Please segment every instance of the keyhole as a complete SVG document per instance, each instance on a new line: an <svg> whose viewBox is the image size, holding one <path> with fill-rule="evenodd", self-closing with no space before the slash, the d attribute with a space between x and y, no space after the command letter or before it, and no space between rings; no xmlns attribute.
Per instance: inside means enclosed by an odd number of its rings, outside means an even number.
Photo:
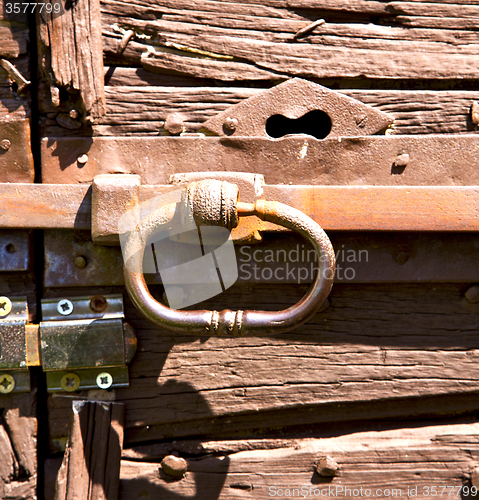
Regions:
<svg viewBox="0 0 479 500"><path fill-rule="evenodd" d="M320 110L314 110L309 112L297 119L291 119L281 115L274 115L269 118L266 123L266 133L273 138L279 138L286 135L297 134L304 134L312 136L318 139L324 139L331 131L332 125L331 120L327 113Z"/></svg>

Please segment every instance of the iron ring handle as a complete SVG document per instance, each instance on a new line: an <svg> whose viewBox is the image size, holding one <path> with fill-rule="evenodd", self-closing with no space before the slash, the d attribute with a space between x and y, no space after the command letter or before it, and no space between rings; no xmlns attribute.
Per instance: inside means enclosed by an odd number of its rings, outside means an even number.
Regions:
<svg viewBox="0 0 479 500"><path fill-rule="evenodd" d="M209 180L192 183L183 191L182 202L161 207L140 222L128 237L123 248L124 260L124 277L127 290L136 308L151 321L161 326L179 333L196 335L239 336L256 336L281 333L294 329L312 317L326 299L332 287L335 270L335 258L333 248L327 235L319 225L301 211L279 202L258 200L255 204L238 202L238 189L236 185L221 181ZM150 294L143 275L143 256L148 238L156 232L169 228L176 222L192 216L196 225L220 225L229 229L238 225L238 218L252 215L295 231L307 238L312 244L320 258L317 274L313 283L304 297L295 305L280 311L232 310L214 311L202 310L188 311L171 309L157 301Z"/></svg>

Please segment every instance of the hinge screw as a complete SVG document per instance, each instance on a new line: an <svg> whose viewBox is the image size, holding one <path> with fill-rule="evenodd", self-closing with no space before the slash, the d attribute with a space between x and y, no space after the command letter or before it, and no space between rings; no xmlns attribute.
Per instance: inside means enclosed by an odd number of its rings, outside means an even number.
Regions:
<svg viewBox="0 0 479 500"><path fill-rule="evenodd" d="M13 376L9 374L2 374L0 377L0 393L5 394L12 392L15 386L15 381Z"/></svg>
<svg viewBox="0 0 479 500"><path fill-rule="evenodd" d="M73 304L70 300L66 299L63 299L58 302L57 307L57 311L61 314L65 316L69 315L73 312L74 306L73 308Z"/></svg>
<svg viewBox="0 0 479 500"><path fill-rule="evenodd" d="M113 379L111 375L107 372L102 372L97 376L96 381L98 387L102 389L107 389L111 387L113 383Z"/></svg>
<svg viewBox="0 0 479 500"><path fill-rule="evenodd" d="M10 140L6 139L4 139L0 142L0 146L4 151L8 151L12 145Z"/></svg>
<svg viewBox="0 0 479 500"><path fill-rule="evenodd" d="M90 309L94 312L100 313L105 311L106 310L108 306L108 302L106 298L100 295L96 295L91 298L89 305Z"/></svg>
<svg viewBox="0 0 479 500"><path fill-rule="evenodd" d="M69 392L73 392L79 389L80 385L80 378L77 374L73 373L67 373L62 377L61 382L61 387L64 391Z"/></svg>
<svg viewBox="0 0 479 500"><path fill-rule="evenodd" d="M226 133L228 133L232 134L236 129L239 123L237 118L226 117L225 121L224 122L224 129Z"/></svg>
<svg viewBox="0 0 479 500"><path fill-rule="evenodd" d="M12 308L12 304L11 300L7 297L0 297L0 317L4 317L8 315L11 312Z"/></svg>
<svg viewBox="0 0 479 500"><path fill-rule="evenodd" d="M335 477L339 467L338 463L335 460L328 456L325 456L320 458L316 467L316 471L320 476L325 477Z"/></svg>

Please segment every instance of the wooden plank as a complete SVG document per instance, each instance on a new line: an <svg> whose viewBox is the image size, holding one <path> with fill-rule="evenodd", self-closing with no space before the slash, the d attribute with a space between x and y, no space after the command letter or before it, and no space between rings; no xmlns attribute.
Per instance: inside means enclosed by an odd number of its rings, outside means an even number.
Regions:
<svg viewBox="0 0 479 500"><path fill-rule="evenodd" d="M58 87L69 89L71 93L79 92L81 98L79 106L87 121L95 119L105 113L105 106L103 74L103 60L100 19L100 0L86 0L73 3L70 9L61 4L63 11L60 16L54 13L48 14L45 10L37 16L39 24L38 33L39 59L43 77L52 88L51 93L51 99L54 106L59 106L61 99Z"/></svg>
<svg viewBox="0 0 479 500"><path fill-rule="evenodd" d="M267 441L246 440L245 444L259 448L248 451L237 451L234 443L222 442L224 452L215 456L205 455L188 460L188 471L182 480L172 481L164 474L158 474L158 463L122 460L120 500L135 500L140 490L145 497L167 499L194 497L200 500L213 498L223 500L243 498L268 499L275 496L308 498L395 497L410 498L416 496L431 499L449 491L462 492L465 497L473 498L468 480L479 458L477 439L479 435L479 424L473 424L441 425L412 429L408 428L377 432L360 432L338 437L319 439L301 439L289 441L273 441L271 449L267 447ZM330 456L340 467L334 477L322 477L315 469L320 457Z"/></svg>
<svg viewBox="0 0 479 500"><path fill-rule="evenodd" d="M130 389L115 390L111 397L126 404L125 440L129 443L191 435L232 435L233 429L261 429L323 422L452 414L473 410L479 385L478 354L475 336L479 304L471 304L463 297L468 285L432 284L410 285L338 285L333 286L329 308L295 331L272 338L232 339L181 337L148 323L128 302L126 314L138 337L139 351L130 366ZM239 308L280 309L295 303L305 291L307 287L286 285L232 287L222 296L197 306L208 309ZM54 450L62 444L68 424L69 404L65 399L49 397L50 434ZM50 296L65 296L66 290L49 291Z"/></svg>
<svg viewBox="0 0 479 500"><path fill-rule="evenodd" d="M163 125L168 115L178 112L183 118L186 132L197 132L205 121L241 101L258 94L262 89L242 87L164 87L150 86L146 80L137 76L137 70L132 68L117 68L112 73L113 81L124 85L110 85L105 88L107 107L107 114L94 125L94 132L96 136L145 135L169 135ZM476 91L406 91L384 90L352 90L340 90L353 98L389 113L395 117L394 134L465 133L478 130L470 118L470 107L479 96Z"/></svg>
<svg viewBox="0 0 479 500"><path fill-rule="evenodd" d="M24 26L12 26L8 23L0 20L0 38L2 41L0 48L0 57L3 58L14 59L27 52L28 44L28 28Z"/></svg>
<svg viewBox="0 0 479 500"><path fill-rule="evenodd" d="M124 409L123 405L109 402L79 401L73 401L68 441L63 460L56 480L55 500L117 500L119 491L119 476L121 452L123 441L123 429Z"/></svg>
<svg viewBox="0 0 479 500"><path fill-rule="evenodd" d="M108 58L139 64L154 47L180 50L175 59L163 63L163 68L193 75L207 76L205 57L216 59L211 77L225 80L233 78L224 60L225 74L218 73L222 57L227 56L258 69L275 73L280 77L286 75L310 78L362 78L365 74L369 78L441 79L446 78L476 78L478 49L474 25L469 29L404 29L396 20L396 16L420 17L424 15L468 19L477 14L476 6L463 7L452 4L405 2L390 2L379 7L385 17L383 24L371 24L369 18L353 18L363 8L365 3L343 2L337 7L344 19L329 19L327 14L332 2L313 8L305 3L268 6L250 5L209 1L203 3L201 9L193 2L163 2L159 5L128 5L112 0L103 3L103 29L105 50ZM294 40L294 34L311 23L311 16L317 18L324 15L327 22L299 40ZM117 52L119 42L125 30L132 30L136 34L121 57ZM370 14L376 9L379 2L372 2ZM297 10L306 7L309 17Z"/></svg>
<svg viewBox="0 0 479 500"><path fill-rule="evenodd" d="M34 500L36 496L37 474L37 432L36 409L36 392L28 394L16 394L2 395L0 406L2 413L2 420L0 426L0 494L1 498L16 500Z"/></svg>

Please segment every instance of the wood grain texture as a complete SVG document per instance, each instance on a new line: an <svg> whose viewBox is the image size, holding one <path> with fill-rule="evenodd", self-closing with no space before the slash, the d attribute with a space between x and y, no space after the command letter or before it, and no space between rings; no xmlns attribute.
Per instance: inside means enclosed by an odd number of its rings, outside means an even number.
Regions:
<svg viewBox="0 0 479 500"><path fill-rule="evenodd" d="M85 0L73 3L69 6L63 1L61 15L48 14L46 10L37 16L39 25L38 32L38 47L40 67L44 78L52 88L52 101L57 107L61 98L54 89L60 87L80 94L83 112L92 119L102 116L105 112L103 65L100 17L100 0Z"/></svg>
<svg viewBox="0 0 479 500"><path fill-rule="evenodd" d="M130 389L114 391L113 399L126 403L126 442L134 442L190 435L232 433L239 429L261 429L312 422L381 418L389 418L394 415L442 414L474 408L474 395L479 389L475 329L479 304L469 304L463 296L464 289L455 285L363 285L334 285L330 300L330 307L296 331L271 338L233 339L177 337L142 320L134 308L127 307L127 316L139 339L139 350L130 368ZM220 310L225 307L279 309L295 303L306 290L302 286L265 286L232 288L223 299L201 304L207 308ZM55 449L65 435L68 422L68 405L63 398L49 397L50 434Z"/></svg>
<svg viewBox="0 0 479 500"><path fill-rule="evenodd" d="M198 500L267 499L277 496L311 498L351 498L357 490L357 497L373 498L384 496L410 498L415 496L430 499L452 491L456 493L464 486L470 488L469 477L479 458L479 424L461 424L399 429L377 432L359 432L343 436L323 439L300 439L288 441L244 440L246 450L238 450L236 443L214 443L222 450L214 455L187 456L188 471L183 479L172 482L158 467L158 462L122 460L120 500L136 500L140 491L145 498L160 498L164 500L192 497ZM332 458L340 465L336 477L322 477L314 470L318 460L326 455ZM178 442L180 450L185 442Z"/></svg>
<svg viewBox="0 0 479 500"><path fill-rule="evenodd" d="M104 46L107 59L137 64L148 63L145 67L151 67L150 50L177 50L176 56L159 55L155 65L171 71L205 77L209 75L220 80L247 79L252 75L242 69L232 75L225 56L254 70L268 71L280 78L288 75L309 78L351 77L421 79L476 78L478 45L475 31L479 22L478 6L419 2L322 2L312 7L311 2L273 2L267 5L206 1L199 8L197 3L188 0L141 4L115 0L102 2ZM318 18L324 18L326 23L316 28L308 35L296 40L293 35ZM121 57L117 52L119 42L125 30L132 30L136 34ZM458 24L449 26L436 20L454 18ZM417 27L405 30L402 21L409 27L417 21ZM225 64L223 75L220 70L222 60Z"/></svg>
<svg viewBox="0 0 479 500"><path fill-rule="evenodd" d="M18 394L2 395L0 406L2 417L0 421L0 497L13 500L34 500L36 496L37 474L37 432L36 409L36 391L29 394Z"/></svg>
<svg viewBox="0 0 479 500"><path fill-rule="evenodd" d="M73 401L68 441L64 456L56 481L55 500L118 500L120 459L123 440L123 405L117 403Z"/></svg>
<svg viewBox="0 0 479 500"><path fill-rule="evenodd" d="M134 85L137 83L133 77L132 85L106 86L107 113L94 127L95 135L105 136L146 134L157 135L169 134L164 128L164 122L169 114L178 113L183 117L186 131L197 132L205 121L244 99L257 95L262 89L234 87L221 87L217 88L205 87L159 87ZM382 90L342 90L346 95L391 114L395 119L394 134L467 133L478 129L470 120L470 107L479 95L473 91L399 91ZM135 70L122 69L118 72L124 75L134 75Z"/></svg>
<svg viewBox="0 0 479 500"><path fill-rule="evenodd" d="M10 59L16 58L27 52L28 44L28 29L25 25L13 26L8 22L0 20L0 38L1 42L0 49L0 57Z"/></svg>

